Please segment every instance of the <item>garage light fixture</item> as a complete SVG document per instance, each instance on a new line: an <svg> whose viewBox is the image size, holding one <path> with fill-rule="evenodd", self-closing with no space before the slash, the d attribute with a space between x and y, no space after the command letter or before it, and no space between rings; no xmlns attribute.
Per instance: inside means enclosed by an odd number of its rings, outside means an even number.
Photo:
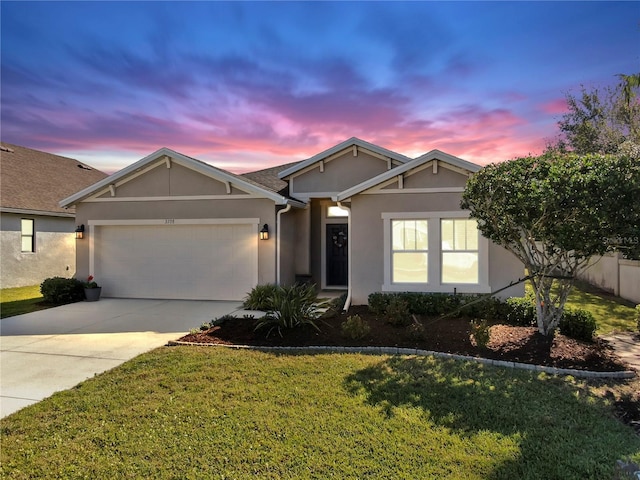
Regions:
<svg viewBox="0 0 640 480"><path fill-rule="evenodd" d="M264 224L263 228L260 230L259 235L260 240L268 240L269 238L269 228L267 224Z"/></svg>
<svg viewBox="0 0 640 480"><path fill-rule="evenodd" d="M80 224L75 230L75 233L76 239L82 239L84 238L84 234L85 228L84 224Z"/></svg>

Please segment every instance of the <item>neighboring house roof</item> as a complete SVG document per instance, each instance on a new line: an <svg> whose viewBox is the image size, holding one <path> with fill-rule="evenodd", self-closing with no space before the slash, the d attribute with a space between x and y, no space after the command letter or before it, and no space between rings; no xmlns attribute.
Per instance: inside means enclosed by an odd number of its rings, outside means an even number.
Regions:
<svg viewBox="0 0 640 480"><path fill-rule="evenodd" d="M394 168L339 193L336 198L337 201L343 201L378 185L397 176L410 171L418 167L434 160L445 163L456 169L465 171L469 173L474 173L480 170L480 166L475 164L438 150L432 150L417 158Z"/></svg>
<svg viewBox="0 0 640 480"><path fill-rule="evenodd" d="M0 197L0 208L1 212L62 216L74 217L74 212L61 207L58 202L69 195L107 177L107 174L77 160L3 142L0 149L0 168L1 174Z"/></svg>
<svg viewBox="0 0 640 480"><path fill-rule="evenodd" d="M277 166L276 166L261 170L242 174L242 176L274 190L278 192L283 192L288 187L288 183L279 177L280 172L293 167L299 163L299 161Z"/></svg>
<svg viewBox="0 0 640 480"><path fill-rule="evenodd" d="M280 179L284 179L299 171L304 169L334 154L353 146L357 146L396 161L402 164L410 161L410 158L379 146L370 143L354 137L351 138L324 151L306 160L297 163L291 167L281 171L278 175Z"/></svg>
<svg viewBox="0 0 640 480"><path fill-rule="evenodd" d="M161 161L165 158L223 182L229 182L248 192L273 200L277 204L283 205L290 204L300 207L304 207L303 203L286 197L280 194L275 190L246 177L240 176L164 147L135 163L96 183L64 199L59 204L64 207L74 205L112 185L126 182L128 177L136 174L140 171L156 162Z"/></svg>

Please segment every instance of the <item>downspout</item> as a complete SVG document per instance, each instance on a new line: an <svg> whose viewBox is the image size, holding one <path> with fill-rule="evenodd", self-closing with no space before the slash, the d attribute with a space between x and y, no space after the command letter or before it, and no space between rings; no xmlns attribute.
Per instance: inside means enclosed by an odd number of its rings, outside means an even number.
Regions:
<svg viewBox="0 0 640 480"><path fill-rule="evenodd" d="M348 238L347 242L347 246L348 252L347 251L348 261L348 269L347 292L347 297L343 309L345 312L349 309L352 299L352 249L351 247L352 243L351 238ZM346 206L342 204L339 200L337 203L338 206L347 210L348 212L348 233L349 237L352 237L351 219L352 221L351 208Z"/></svg>
<svg viewBox="0 0 640 480"><path fill-rule="evenodd" d="M286 208L282 209L277 212L276 237L276 284L279 285L281 284L281 227L281 215L291 210L292 206L289 203Z"/></svg>

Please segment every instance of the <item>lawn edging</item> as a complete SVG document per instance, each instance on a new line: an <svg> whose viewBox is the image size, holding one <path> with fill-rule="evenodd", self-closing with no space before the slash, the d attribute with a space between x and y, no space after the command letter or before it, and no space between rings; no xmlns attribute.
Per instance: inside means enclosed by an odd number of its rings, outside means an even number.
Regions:
<svg viewBox="0 0 640 480"><path fill-rule="evenodd" d="M316 346L298 347L234 345L177 341L169 341L166 346L194 346L223 347L233 349L242 349L268 352L307 353L351 353L374 354L405 355L430 356L440 358L474 362L499 367L527 370L561 376L570 375L577 378L601 378L628 379L636 376L636 372L632 370L609 372L600 372L584 370L568 369L521 363L448 353L401 347L358 347Z"/></svg>

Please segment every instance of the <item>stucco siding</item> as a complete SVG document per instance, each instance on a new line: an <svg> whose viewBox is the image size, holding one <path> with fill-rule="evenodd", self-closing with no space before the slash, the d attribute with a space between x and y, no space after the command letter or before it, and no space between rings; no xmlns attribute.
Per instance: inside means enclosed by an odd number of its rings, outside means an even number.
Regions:
<svg viewBox="0 0 640 480"><path fill-rule="evenodd" d="M383 172L387 171L387 162L361 151L355 158L350 150L339 157L325 163L323 172L320 171L319 165L312 169L293 178L293 187L291 191L291 195L318 192L339 192L358 184Z"/></svg>
<svg viewBox="0 0 640 480"><path fill-rule="evenodd" d="M273 201L266 199L230 199L228 200L194 200L172 201L135 202L79 203L76 208L77 223L83 223L87 226L91 225L92 221L119 220L192 219L227 219L258 218L260 226L266 222L275 233L275 210ZM275 263L275 234L267 241L258 241L258 283L272 283L276 282ZM87 239L78 242L77 249L77 267L79 277L90 275L89 240ZM91 234L89 229L87 237Z"/></svg>
<svg viewBox="0 0 640 480"><path fill-rule="evenodd" d="M169 168L163 163L141 175L119 185L115 189L116 197L146 197L169 196L216 195L227 195L227 187L224 183L183 166L174 164ZM229 195L243 194L246 193L232 186ZM105 192L98 198L112 198L111 192Z"/></svg>
<svg viewBox="0 0 640 480"><path fill-rule="evenodd" d="M295 283L296 266L295 253L297 248L296 227L296 210L292 210L282 214L281 217L280 246L281 250L280 259L280 285L290 285Z"/></svg>
<svg viewBox="0 0 640 480"><path fill-rule="evenodd" d="M404 188L429 188L452 187L465 187L468 176L453 171L444 167L439 167L436 174L433 173L433 169L430 166L410 175L405 175L404 180Z"/></svg>
<svg viewBox="0 0 640 480"><path fill-rule="evenodd" d="M7 288L34 285L40 284L44 279L55 276L70 277L74 275L76 270L75 247L75 224L73 218L37 216L2 213L1 218L2 230L0 234L0 288ZM22 218L34 218L35 236L35 253L21 253L21 235L20 222Z"/></svg>

